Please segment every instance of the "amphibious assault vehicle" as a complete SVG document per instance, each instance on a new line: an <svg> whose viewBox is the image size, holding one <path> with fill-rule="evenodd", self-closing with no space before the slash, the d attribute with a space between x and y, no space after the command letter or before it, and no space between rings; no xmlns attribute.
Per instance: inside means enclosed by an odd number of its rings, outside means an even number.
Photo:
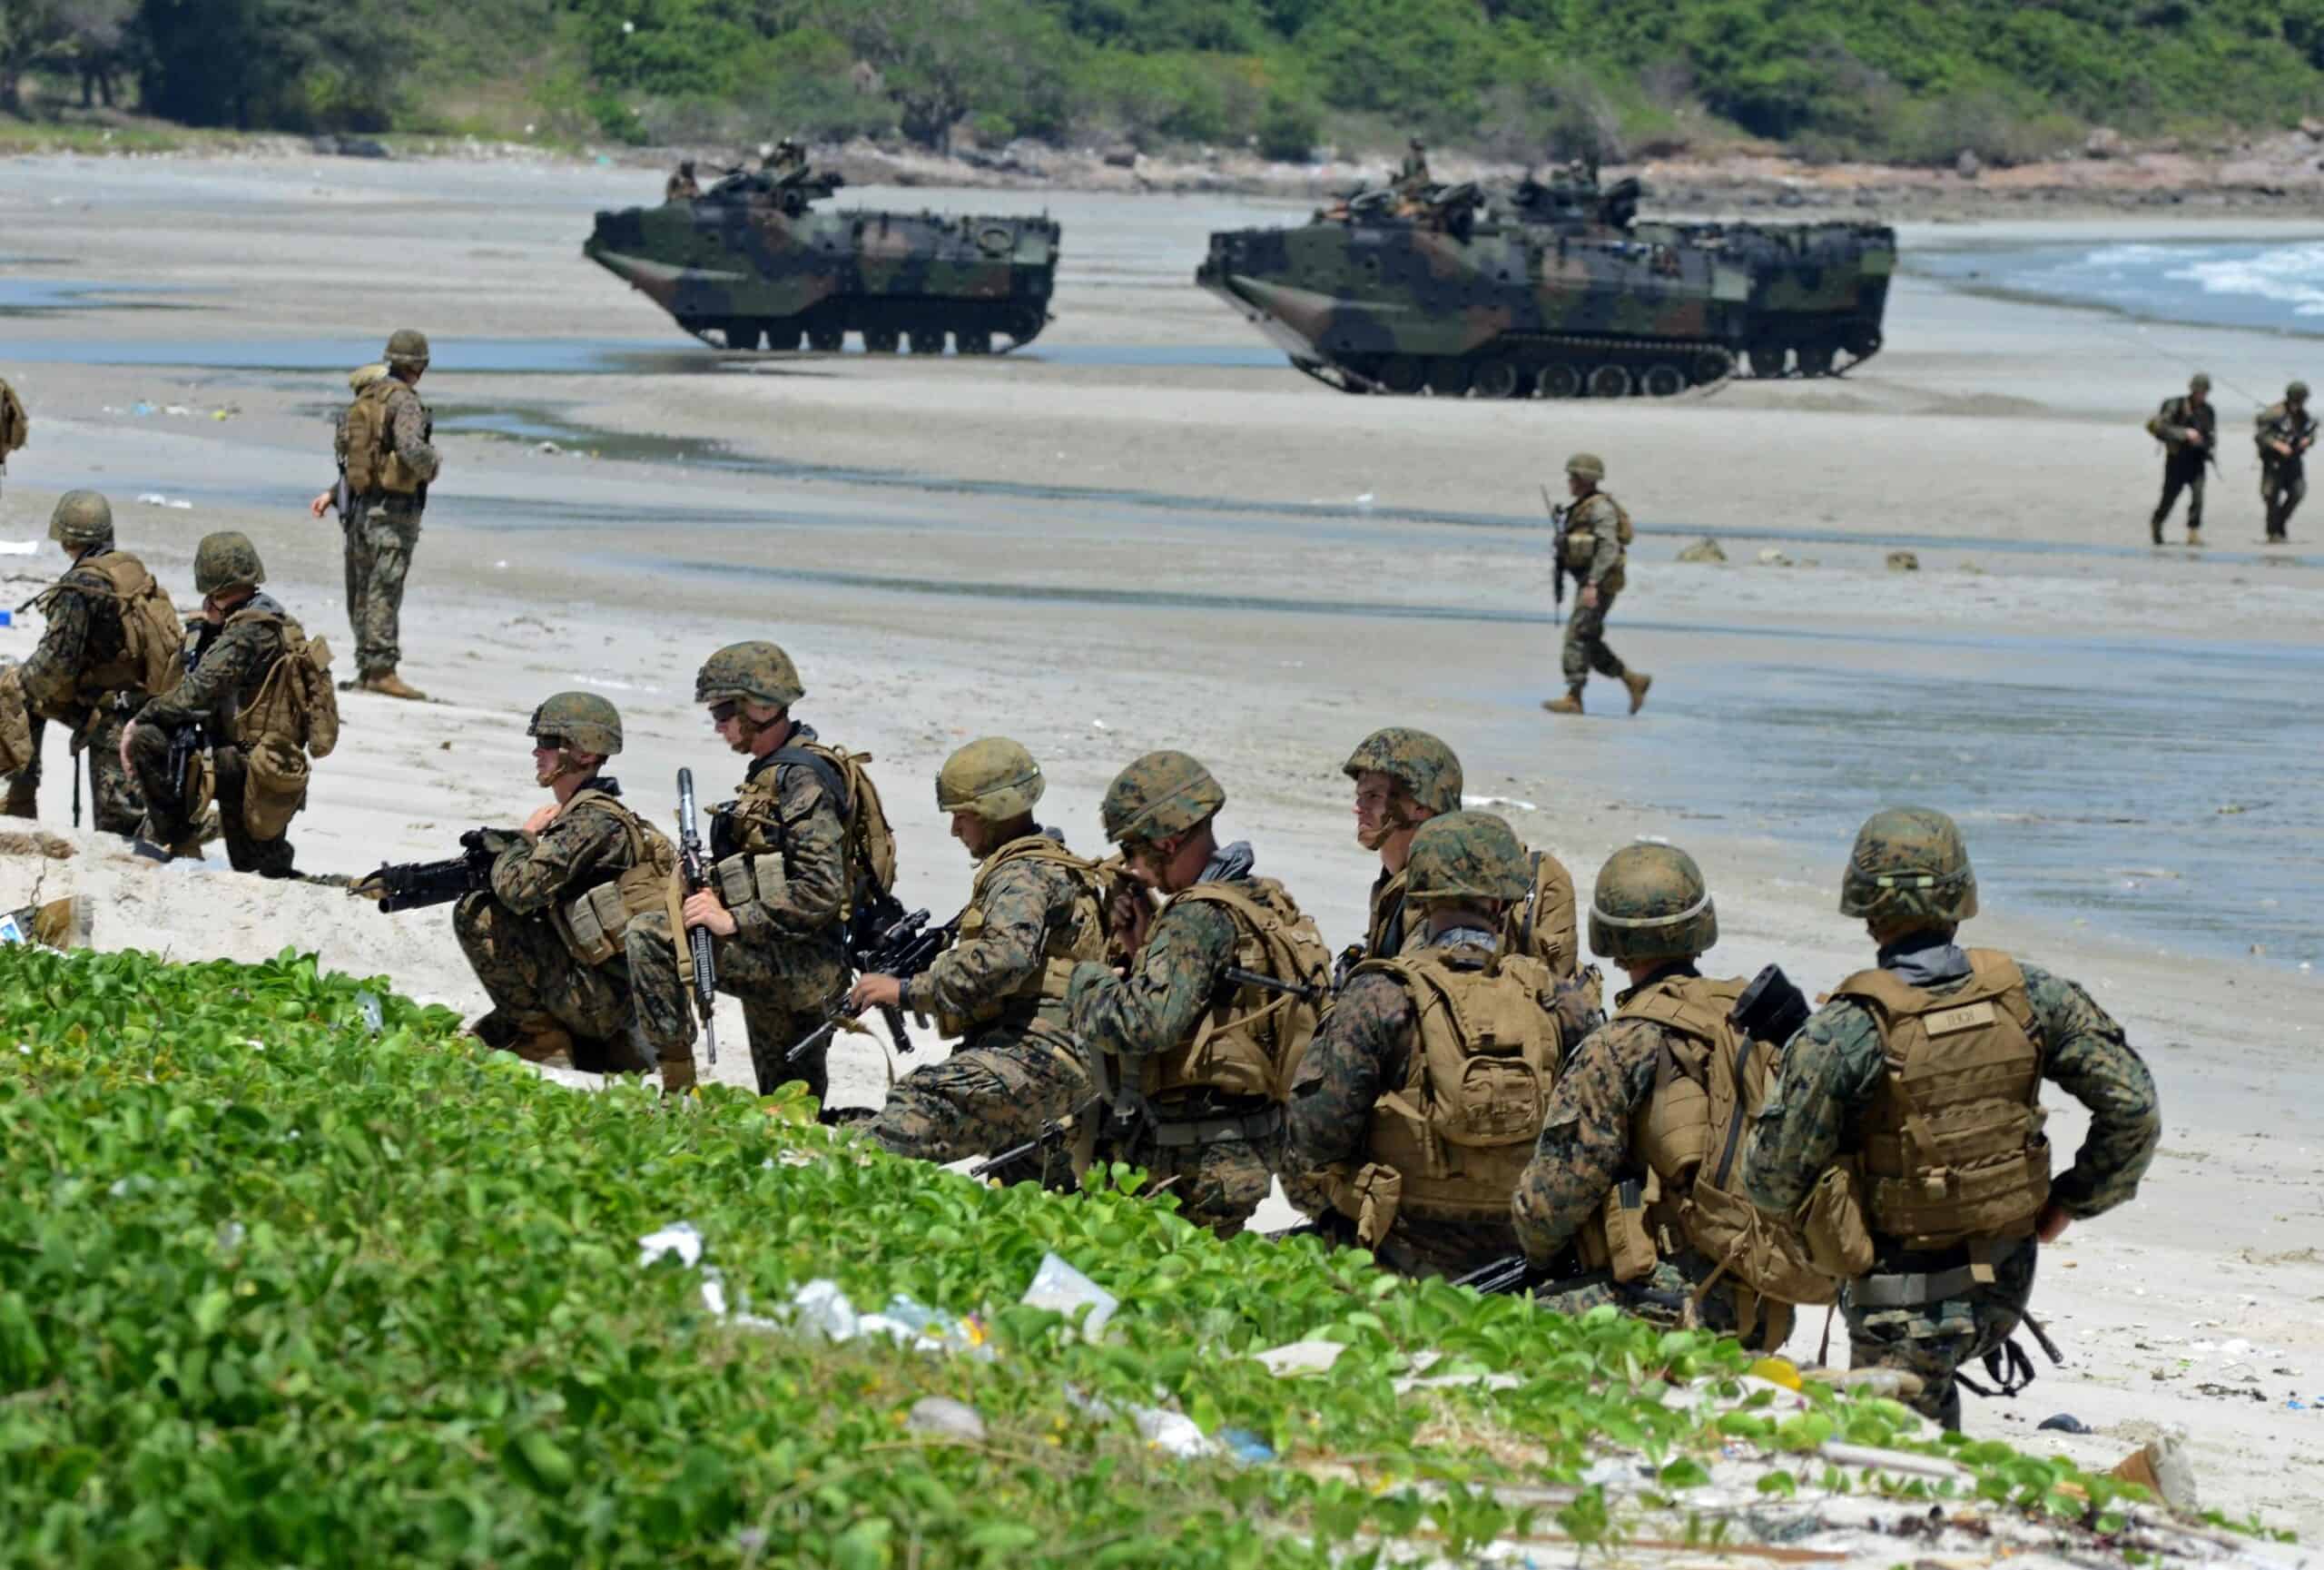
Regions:
<svg viewBox="0 0 2324 1570"><path fill-rule="evenodd" d="M1049 321L1061 229L1048 217L971 216L816 209L843 182L836 173L811 173L803 166L782 173L734 171L702 196L598 214L584 255L649 295L694 336L734 349L839 351L852 331L870 352L941 353L948 339L961 355L1005 352L1032 341Z"/></svg>
<svg viewBox="0 0 2324 1570"><path fill-rule="evenodd" d="M1347 391L1485 397L1670 395L1746 370L1758 376L1836 374L1876 352L1896 242L1888 226L1849 222L1775 226L1637 221L1640 183L1627 179L1601 191L1593 176L1576 169L1492 196L1473 183L1432 186L1422 192L1363 191L1319 211L1305 226L1215 232L1196 281L1256 322L1300 370Z"/></svg>

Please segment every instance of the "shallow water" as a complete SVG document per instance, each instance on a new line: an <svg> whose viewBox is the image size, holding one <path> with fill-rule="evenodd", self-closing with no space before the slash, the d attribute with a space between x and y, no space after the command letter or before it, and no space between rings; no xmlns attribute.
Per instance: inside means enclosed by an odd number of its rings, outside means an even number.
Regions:
<svg viewBox="0 0 2324 1570"><path fill-rule="evenodd" d="M2013 297L2036 299L2117 311L2131 318L2309 335L2324 334L2324 239L2282 242L2196 240L2102 243L2050 242L1962 248L1915 248L1905 254L1904 270L1949 284Z"/></svg>

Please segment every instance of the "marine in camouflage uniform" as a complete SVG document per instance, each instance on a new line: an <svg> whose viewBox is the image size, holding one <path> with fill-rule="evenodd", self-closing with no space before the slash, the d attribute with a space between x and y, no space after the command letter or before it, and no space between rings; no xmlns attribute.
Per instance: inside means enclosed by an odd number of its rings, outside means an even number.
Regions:
<svg viewBox="0 0 2324 1570"><path fill-rule="evenodd" d="M552 790L556 801L536 810L518 834L507 836L489 869L489 888L464 894L453 910L454 934L494 1007L471 1025L472 1033L490 1045L535 1061L561 1062L592 1072L641 1072L652 1066L638 1032L624 933L595 962L576 951L582 937L573 914L576 901L636 870L666 872L675 860L665 839L622 805L620 785L601 769L623 746L621 719L614 705L596 694L566 691L546 699L528 721L537 783Z"/></svg>
<svg viewBox="0 0 2324 1570"><path fill-rule="evenodd" d="M783 1082L802 1080L820 1102L828 1100L828 1040L787 1062L789 1048L815 1031L847 985L845 923L851 894L843 785L832 768L800 747L817 735L790 713L805 691L791 657L773 642L755 640L728 646L714 653L697 672L696 697L730 748L751 759L737 798L712 810L713 887L687 895L681 913L684 927L712 932L719 991L742 1001L757 1090L768 1094ZM675 1089L694 1082L691 969L681 963L667 915L649 911L632 920L626 943L642 1026L663 1067L665 1084Z"/></svg>
<svg viewBox="0 0 2324 1570"><path fill-rule="evenodd" d="M873 973L858 978L848 1006L858 1014L886 1005L935 1017L947 1034L961 1041L948 1059L916 1069L896 1087L865 1132L892 1152L940 1162L1002 1150L1038 1140L1044 1123L1093 1110L1087 1064L1066 1025L1065 987L1074 963L1105 954L1103 893L1096 867L1065 853L1060 836L1039 827L1031 815L1046 786L1040 766L1019 743L988 737L954 751L937 775L937 807L951 815L951 833L980 864L954 944L908 982ZM1018 1176L1049 1179L1052 1163L1064 1174L1064 1151L1046 1150Z"/></svg>
<svg viewBox="0 0 2324 1570"><path fill-rule="evenodd" d="M432 418L414 390L429 364L429 346L424 334L405 328L391 334L383 357L389 371L381 393L359 389L357 398L383 397L386 403L375 483L350 497L340 519L345 535L346 592L359 675L347 686L399 698L414 699L424 696L399 676L400 614L408 573L421 526L428 488L440 473L440 456L432 444ZM334 449L342 471L350 471L348 415L340 419Z"/></svg>
<svg viewBox="0 0 2324 1570"><path fill-rule="evenodd" d="M2145 426L2149 432L2165 444L2166 459L2161 497L2150 520L2152 543L2162 545L2163 525L2182 490L2187 494L2187 544L2200 545L2207 465L2215 455L2216 411L2208 398L2211 379L2200 371L2191 379L2187 394L2165 400Z"/></svg>
<svg viewBox="0 0 2324 1570"><path fill-rule="evenodd" d="M1401 163L1392 188L1401 196L1416 198L1426 191L1432 183L1432 176L1426 157L1424 139L1415 136L1409 140L1407 151Z"/></svg>
<svg viewBox="0 0 2324 1570"><path fill-rule="evenodd" d="M1593 454L1575 453L1565 467L1571 502L1565 524L1565 569L1579 581L1575 607L1566 622L1561 663L1568 692L1541 705L1549 713L1581 715L1583 690L1591 669L1622 682L1629 694L1630 714L1638 713L1653 681L1650 675L1628 668L1604 640L1605 622L1617 596L1626 585L1625 551L1620 534L1620 513L1612 498L1597 489L1605 473L1604 461Z"/></svg>
<svg viewBox="0 0 2324 1570"><path fill-rule="evenodd" d="M1095 962L1083 962L1070 974L1068 1001L1070 1027L1116 1103L1097 1154L1143 1167L1156 1188L1167 1185L1186 1219L1227 1238L1240 1231L1269 1191L1282 1146L1282 1107L1269 1097L1192 1087L1149 1098L1138 1089L1149 1074L1177 1061L1214 1012L1237 991L1223 973L1236 963L1241 925L1221 904L1208 900L1171 897L1151 922L1123 974ZM1106 832L1138 881L1169 897L1203 884L1223 884L1254 898L1265 896L1248 843L1217 844L1212 820L1226 801L1224 791L1203 765L1184 753L1157 752L1137 759L1118 775L1100 805Z"/></svg>
<svg viewBox="0 0 2324 1570"><path fill-rule="evenodd" d="M1593 1262L1606 1248L1601 1229L1588 1259L1580 1247L1619 1184L1636 1184L1642 1194L1653 1170L1645 1139L1648 1111L1672 1083L1681 1053L1692 1058L1689 1037L1656 1017L1626 1012L1636 1001L1701 975L1696 961L1718 941L1717 912L1699 867L1683 850L1644 843L1619 850L1601 868L1593 895L1590 933L1592 951L1626 970L1632 984L1617 996L1615 1016L1590 1032L1569 1055L1551 1096L1532 1159L1520 1178L1513 1199L1514 1227L1529 1261L1561 1284L1536 1293L1545 1307L1573 1315L1608 1302L1657 1322L1678 1322L1674 1299L1695 1298L1697 1322L1722 1331L1738 1329L1738 1302L1728 1273L1686 1242L1635 1283L1616 1283L1607 1264ZM1755 1310L1751 1345L1766 1349L1780 1344L1791 1322L1787 1310L1763 1317ZM1745 985L1738 980L1711 984L1720 1003ZM1729 1281L1727 1289L1703 1289L1714 1279Z"/></svg>
<svg viewBox="0 0 2324 1570"><path fill-rule="evenodd" d="M11 454L25 446L28 439L29 420L21 400L5 378L0 378L0 493L4 493L7 461Z"/></svg>
<svg viewBox="0 0 2324 1570"><path fill-rule="evenodd" d="M1463 775L1458 758L1440 738L1417 729L1393 726L1367 736L1343 765L1343 773L1355 782L1356 840L1381 856L1381 869L1371 890L1365 942L1341 955L1340 979L1363 957L1390 958L1418 943L1421 934L1405 919L1405 864L1414 834L1436 815L1460 811ZM1578 954L1572 880L1561 862L1545 851L1527 853L1529 894L1509 905L1506 918L1511 949L1540 958L1561 978L1574 974Z"/></svg>
<svg viewBox="0 0 2324 1570"><path fill-rule="evenodd" d="M676 171L665 181L665 203L696 199L701 195L694 160L681 161Z"/></svg>
<svg viewBox="0 0 2324 1570"><path fill-rule="evenodd" d="M1344 1242L1369 1248L1386 1269L1414 1276L1462 1276L1517 1251L1509 1210L1512 1187L1528 1155L1564 1045L1596 1021L1587 1008L1568 1025L1553 1006L1561 985L1537 960L1502 953L1502 926L1506 909L1531 888L1523 850L1503 820L1487 814L1458 812L1432 818L1415 834L1408 863L1420 931L1399 962L1360 965L1325 1016L1293 1079L1286 1114L1287 1169L1325 1197L1320 1229ZM1496 1056L1513 1055L1517 1038L1528 1042L1534 1078L1523 1094L1497 1080L1486 1105L1464 1102L1462 1076L1438 1072L1438 1058L1425 1048L1423 1007L1452 1020L1447 996L1458 997L1463 1016L1518 1022L1518 1036L1496 1041ZM1433 1121L1448 1116L1457 1123L1458 1143ZM1438 1137L1412 1131L1415 1113ZM1454 1054L1474 1053L1454 1031ZM1471 1126L1497 1119L1506 1125L1497 1131ZM1512 1119L1512 1109L1531 1105L1531 1115Z"/></svg>
<svg viewBox="0 0 2324 1570"><path fill-rule="evenodd" d="M2265 510L2267 541L2274 543L2287 542L2289 520L2305 497L2304 459L2318 434L2318 423L2307 411L2309 390L2304 381L2289 383L2284 400L2262 410L2255 419L2256 440L2261 464L2260 492Z"/></svg>
<svg viewBox="0 0 2324 1570"><path fill-rule="evenodd" d="M21 669L21 683L34 745L30 764L8 780L5 810L9 816L34 818L41 772L40 750L47 719L56 719L71 729L76 770L83 752L87 757L96 829L124 836L134 835L145 810L143 800L121 755L121 736L130 715L146 695L141 687L90 680L92 675L122 663L128 648L122 607L111 579L95 568L101 558L113 569L136 559L115 548L113 520L105 497L81 489L59 499L48 531L71 557L72 564L57 584L39 598L46 619L40 642Z"/></svg>
<svg viewBox="0 0 2324 1570"><path fill-rule="evenodd" d="M1841 913L1864 919L1877 949L1877 970L1846 980L1787 1046L1779 1081L1747 1144L1741 1176L1746 1193L1763 1210L1789 1216L1807 1204L1836 1164L1867 1181L1871 1270L1841 1288L1854 1365L1905 1368L1925 1382L1915 1407L1951 1429L1961 1424L1957 1373L1966 1361L2002 1348L2026 1312L2040 1242L2053 1240L2073 1221L2098 1216L2132 1199L2160 1140L2160 1111L2152 1075L2118 1025L2075 982L1989 951L1965 952L1953 943L1957 923L1977 913L1975 876L1955 824L1941 812L1905 807L1876 813L1861 829L1842 883ZM2091 1110L2090 1129L2071 1169L2051 1179L2036 1102L2040 1079L2054 1081ZM1913 1249L1883 1222L1911 1215L1913 1227L1954 1231L1960 1206L1989 1205L1990 1227L1943 1248ZM2021 1071L1969 1052L1998 1030L2031 1044L2022 1102L1998 1089ZM2005 1160L1965 1142L1998 1127L2020 1150ZM1949 1043L1950 1072L1923 1074L1939 1040ZM1942 1142L1926 1148L1915 1129L1943 1129Z"/></svg>
<svg viewBox="0 0 2324 1570"><path fill-rule="evenodd" d="M258 694L287 647L283 627L290 613L271 597L257 591L265 573L253 544L239 531L205 536L195 550L194 579L203 597L202 616L188 623L187 674L169 693L148 701L136 712L122 746L147 807L135 844L139 854L157 860L201 856L200 830L182 778L171 777L172 742L188 726L201 726L209 753L220 819L232 870L274 878L293 877L295 852L286 834L261 841L250 833L243 797L249 782L249 757L236 741L236 719Z"/></svg>

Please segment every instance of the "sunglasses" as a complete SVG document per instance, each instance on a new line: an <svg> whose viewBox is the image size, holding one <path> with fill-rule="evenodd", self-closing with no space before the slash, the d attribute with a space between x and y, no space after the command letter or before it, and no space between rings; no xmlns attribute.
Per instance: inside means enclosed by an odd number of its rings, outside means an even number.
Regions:
<svg viewBox="0 0 2324 1570"><path fill-rule="evenodd" d="M714 724L724 724L735 717L740 711L741 706L737 701L724 701L709 705L708 712Z"/></svg>

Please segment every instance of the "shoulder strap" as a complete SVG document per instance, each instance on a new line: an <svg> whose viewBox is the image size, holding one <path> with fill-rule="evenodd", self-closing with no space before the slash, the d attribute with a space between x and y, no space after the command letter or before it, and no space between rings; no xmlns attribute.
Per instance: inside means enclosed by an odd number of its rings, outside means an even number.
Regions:
<svg viewBox="0 0 2324 1570"><path fill-rule="evenodd" d="M841 767L825 755L826 750L812 744L793 743L778 749L772 756L775 766L804 766L813 771L835 801L841 816L844 818L850 815L852 804Z"/></svg>
<svg viewBox="0 0 2324 1570"><path fill-rule="evenodd" d="M585 805L599 807L615 817L627 835L634 862L644 863L649 856L643 819L617 797L599 789L586 787L568 799L563 811L569 812Z"/></svg>

